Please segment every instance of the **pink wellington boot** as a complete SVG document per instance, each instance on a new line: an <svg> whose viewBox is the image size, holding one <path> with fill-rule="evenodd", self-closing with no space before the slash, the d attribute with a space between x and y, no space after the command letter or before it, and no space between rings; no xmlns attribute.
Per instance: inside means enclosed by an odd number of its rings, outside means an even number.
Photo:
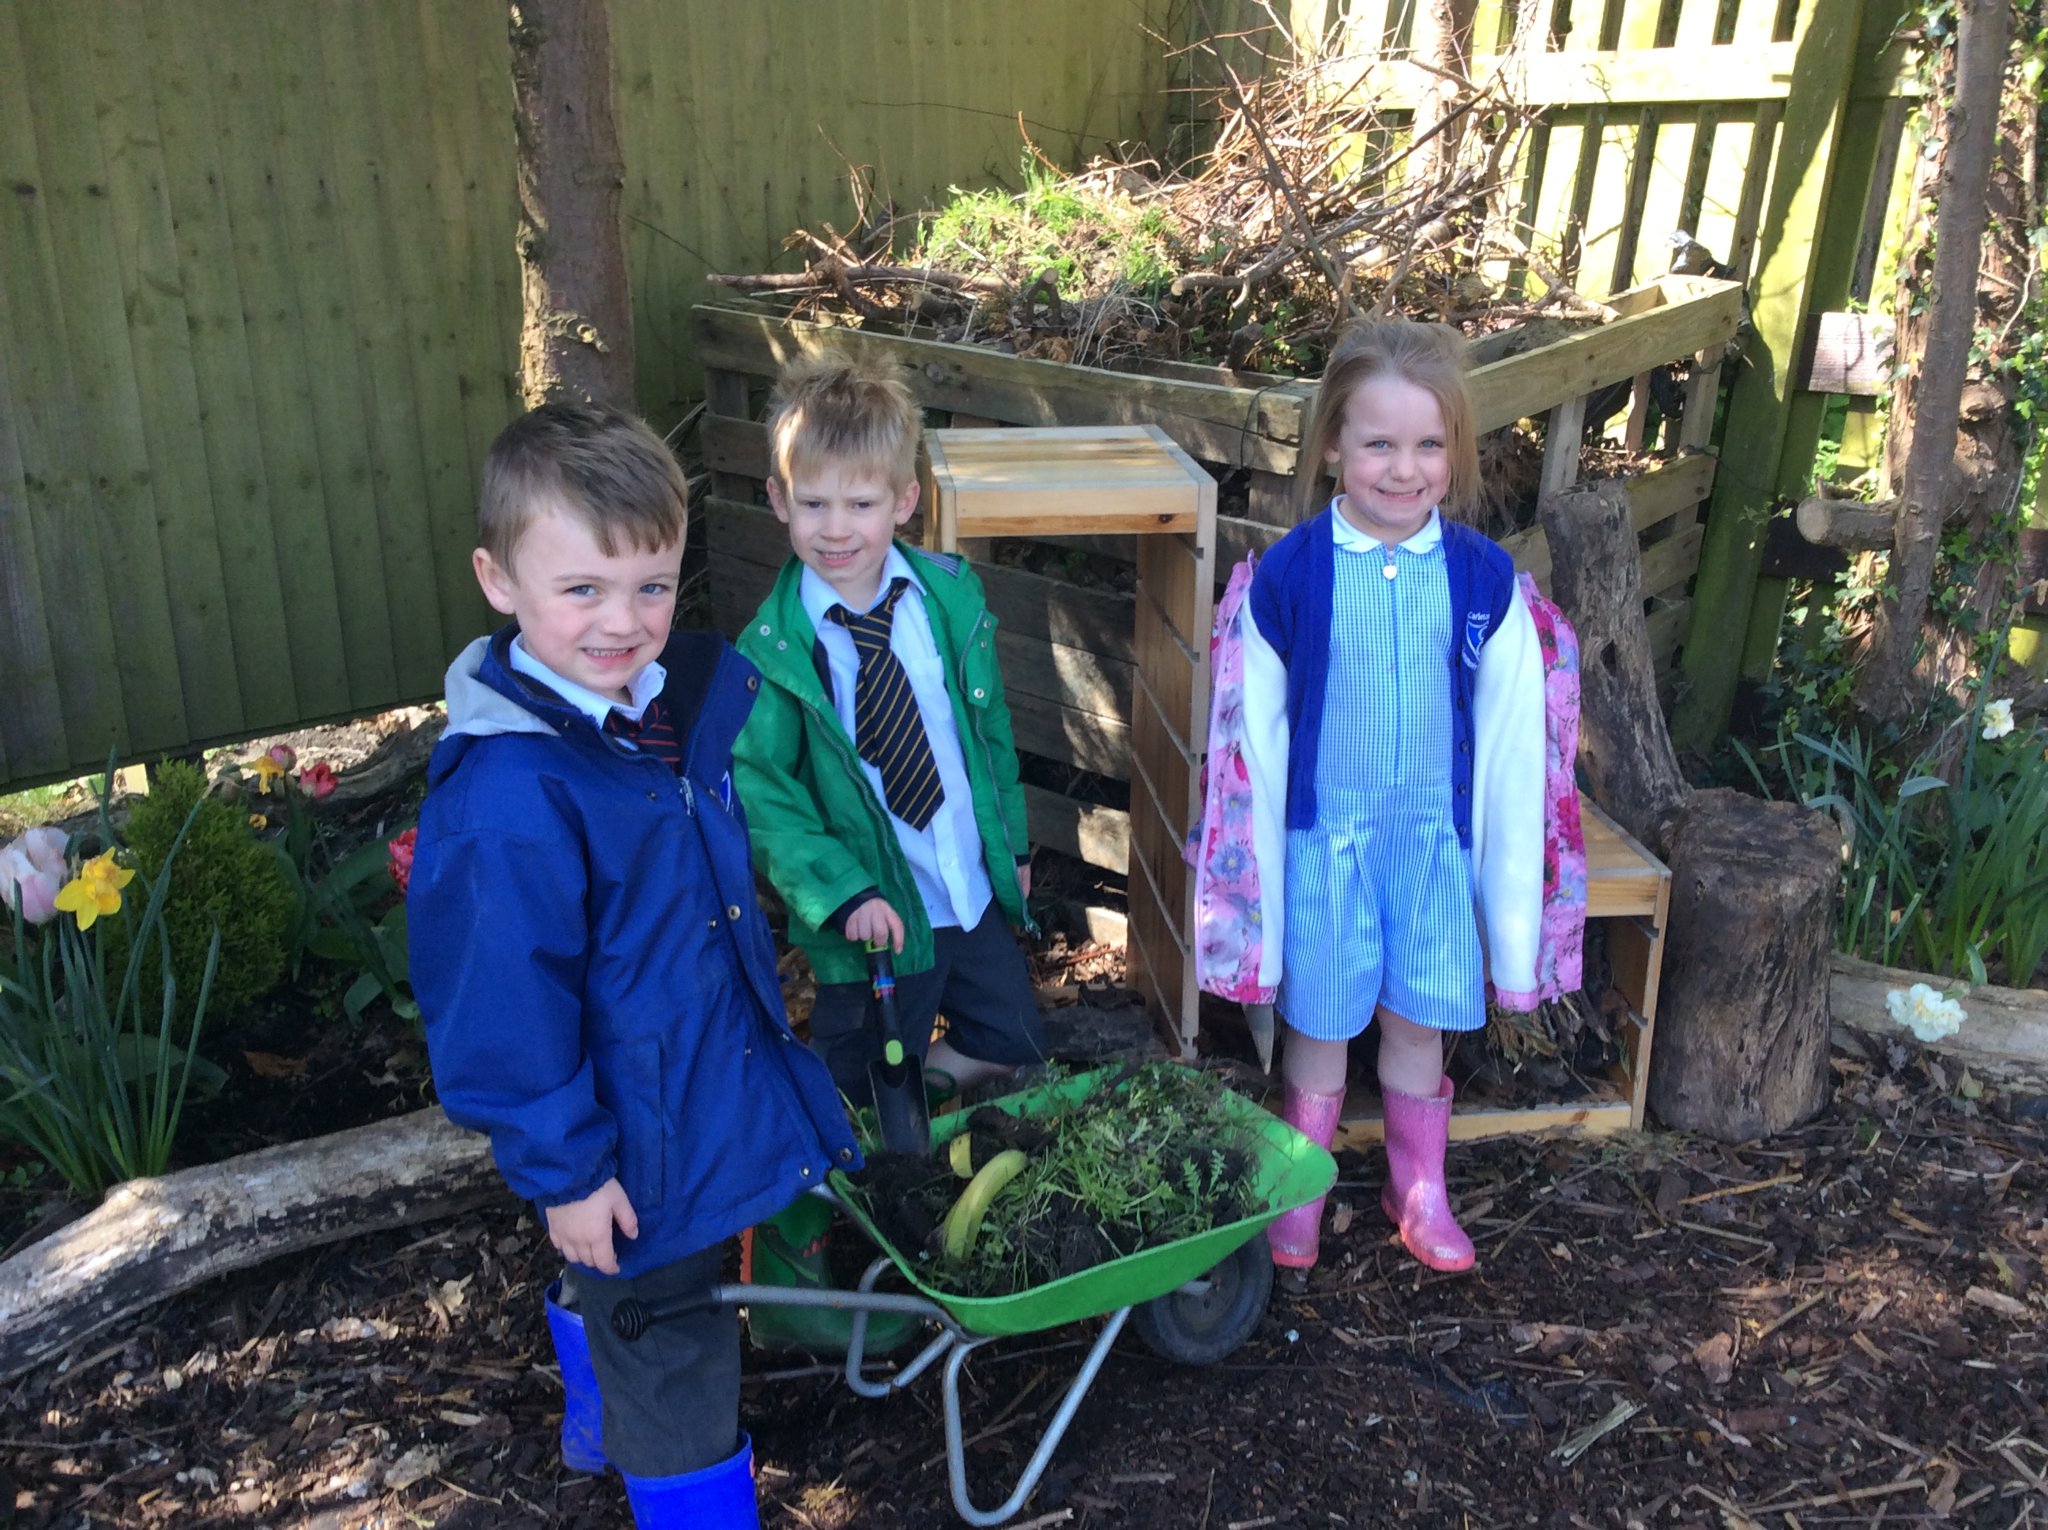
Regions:
<svg viewBox="0 0 2048 1530"><path fill-rule="evenodd" d="M1453 1272L1469 1269L1475 1260L1474 1247L1451 1213L1446 1191L1444 1165L1454 1085L1448 1077L1442 1077L1436 1097L1427 1098L1382 1088L1388 1174L1382 1197L1383 1212L1400 1230L1402 1241L1413 1256L1431 1269Z"/></svg>
<svg viewBox="0 0 2048 1530"><path fill-rule="evenodd" d="M1267 1235L1274 1263L1284 1269L1306 1270L1314 1266L1318 1258L1320 1221L1326 1197L1322 1197L1279 1216L1268 1226ZM1341 1114L1344 1092L1324 1093L1303 1089L1289 1083L1284 1086L1282 1120L1325 1149L1331 1145Z"/></svg>

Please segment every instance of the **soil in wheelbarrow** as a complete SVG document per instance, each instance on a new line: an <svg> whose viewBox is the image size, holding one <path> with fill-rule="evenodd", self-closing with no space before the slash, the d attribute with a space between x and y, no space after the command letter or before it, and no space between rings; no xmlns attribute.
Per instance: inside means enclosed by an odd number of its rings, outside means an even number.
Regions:
<svg viewBox="0 0 2048 1530"><path fill-rule="evenodd" d="M1103 1071L1092 1085L1054 1081L1025 1115L983 1105L936 1155L872 1154L848 1190L892 1247L926 1285L954 1296L1001 1298L1241 1220L1259 1208L1256 1182L1259 1142L1218 1078L1176 1064L1158 1062ZM964 1251L953 1247L957 1210L978 1201L984 1206ZM980 1197L985 1176L1007 1168L1013 1172L990 1197ZM1059 1102L1054 1091L1067 1088L1086 1091Z"/></svg>

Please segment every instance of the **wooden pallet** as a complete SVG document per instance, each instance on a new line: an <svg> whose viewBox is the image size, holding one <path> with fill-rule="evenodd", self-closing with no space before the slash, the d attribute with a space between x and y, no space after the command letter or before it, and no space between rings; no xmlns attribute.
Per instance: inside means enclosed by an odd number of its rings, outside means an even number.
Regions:
<svg viewBox="0 0 2048 1530"><path fill-rule="evenodd" d="M1514 1107L1459 1105L1453 1112L1449 1136L1458 1141L1549 1131L1595 1136L1642 1128L1670 893L1670 871L1582 793L1580 799L1588 862L1588 922L1604 923L1613 982L1630 1006L1622 1059L1596 1095L1578 1100ZM1348 1098L1335 1145L1356 1148L1382 1141L1385 1134L1376 1091L1354 1089ZM1277 1086L1268 1105L1278 1106Z"/></svg>

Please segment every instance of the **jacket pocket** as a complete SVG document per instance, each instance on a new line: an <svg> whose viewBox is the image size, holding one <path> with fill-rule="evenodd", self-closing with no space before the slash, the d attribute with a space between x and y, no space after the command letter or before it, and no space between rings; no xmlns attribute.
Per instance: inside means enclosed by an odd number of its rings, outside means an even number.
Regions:
<svg viewBox="0 0 2048 1530"><path fill-rule="evenodd" d="M659 1038L644 1038L620 1044L615 1055L619 1177L622 1188L638 1214L660 1206L665 1192L666 1114L661 1107L664 1091L662 1047Z"/></svg>

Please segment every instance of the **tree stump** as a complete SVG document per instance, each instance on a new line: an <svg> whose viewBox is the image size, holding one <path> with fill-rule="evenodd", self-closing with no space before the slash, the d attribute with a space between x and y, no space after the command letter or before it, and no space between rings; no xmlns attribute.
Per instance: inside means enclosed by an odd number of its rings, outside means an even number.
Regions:
<svg viewBox="0 0 2048 1530"><path fill-rule="evenodd" d="M1648 1087L1648 1104L1666 1124L1732 1142L1748 1141L1791 1128L1816 1114L1828 1096L1829 987L1840 872L1841 835L1833 820L1817 811L1716 788L1694 793L1672 825L1668 856L1672 878L1667 945Z"/></svg>
<svg viewBox="0 0 2048 1530"><path fill-rule="evenodd" d="M1551 551L1551 594L1579 638L1581 699L1579 763L1590 795L1640 842L1662 853L1665 823L1685 799L1688 788L1678 765L1659 701L1641 588L1641 555L1624 484L1611 480L1567 487L1547 494L1539 501L1539 515Z"/></svg>

